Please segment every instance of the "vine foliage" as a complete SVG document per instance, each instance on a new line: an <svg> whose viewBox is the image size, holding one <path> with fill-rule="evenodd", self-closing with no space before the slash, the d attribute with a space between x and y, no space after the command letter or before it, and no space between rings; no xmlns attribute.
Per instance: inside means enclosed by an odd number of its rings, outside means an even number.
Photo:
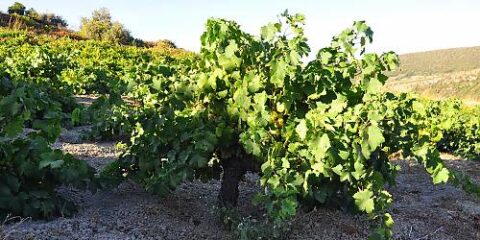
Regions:
<svg viewBox="0 0 480 240"><path fill-rule="evenodd" d="M438 128L430 124L424 104L408 94L395 95L383 92L382 88L387 78L385 72L395 69L399 57L391 51L383 54L366 53L366 45L372 41L373 31L361 20L332 39L330 46L321 49L313 60L304 62L310 51L303 29L304 18L301 14L291 15L285 12L280 21L262 27L260 37L243 32L235 22L210 18L201 39L202 46L198 62L194 67L177 69L173 76L160 78L149 86L150 100L140 110L142 115L136 125L126 151L109 170L140 182L149 190L164 196L185 180L218 178L223 170L223 178L220 199L223 204L235 206L238 195L238 182L246 171L258 171L261 176L260 183L264 190L259 197L264 203L273 222L282 222L295 215L300 204L313 205L338 202L367 214L381 224L372 234L372 238L391 238L393 220L387 210L393 199L384 186L393 184L398 168L389 161L390 154L401 152L403 156L417 159L431 176L434 183L447 182L452 175L440 160L436 145Z"/></svg>

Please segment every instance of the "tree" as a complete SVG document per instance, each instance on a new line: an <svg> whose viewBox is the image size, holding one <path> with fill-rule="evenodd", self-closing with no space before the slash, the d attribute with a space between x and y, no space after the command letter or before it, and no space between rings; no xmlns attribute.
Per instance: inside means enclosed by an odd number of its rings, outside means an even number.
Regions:
<svg viewBox="0 0 480 240"><path fill-rule="evenodd" d="M56 15L52 13L41 13L37 12L34 8L29 8L29 9L25 11L25 16L26 16L42 24L47 25L61 27L67 27L68 25L66 21L62 16Z"/></svg>
<svg viewBox="0 0 480 240"><path fill-rule="evenodd" d="M16 1L13 5L8 8L8 13L11 14L25 15L26 6L21 3L17 2Z"/></svg>
<svg viewBox="0 0 480 240"><path fill-rule="evenodd" d="M51 25L59 27L67 27L68 25L66 21L60 16L51 13L47 13L45 14L41 14L40 17L39 21L43 22L44 24Z"/></svg>
<svg viewBox="0 0 480 240"><path fill-rule="evenodd" d="M120 22L115 22L111 24L110 28L106 33L103 40L107 40L107 41L111 42L128 43L131 39L130 32L124 28L124 27Z"/></svg>
<svg viewBox="0 0 480 240"><path fill-rule="evenodd" d="M41 19L41 15L33 8L31 8L25 11L25 15L33 19L38 21L39 20Z"/></svg>
<svg viewBox="0 0 480 240"><path fill-rule="evenodd" d="M85 37L93 39L125 44L129 42L132 38L129 31L119 22L114 22L108 9L102 8L94 11L91 18L82 18L81 23L81 27L80 34Z"/></svg>

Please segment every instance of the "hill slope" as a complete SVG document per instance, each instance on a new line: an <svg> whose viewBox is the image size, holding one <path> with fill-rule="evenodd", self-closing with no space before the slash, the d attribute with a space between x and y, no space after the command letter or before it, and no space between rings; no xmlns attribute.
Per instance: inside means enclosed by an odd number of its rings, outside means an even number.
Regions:
<svg viewBox="0 0 480 240"><path fill-rule="evenodd" d="M464 100L468 102L480 102L480 47L470 47L466 48L459 48L439 50L406 54L400 56L401 64L399 69L395 72L391 74L391 78L387 84L387 89L395 92L414 91L426 97L438 99L452 97L456 97Z"/></svg>

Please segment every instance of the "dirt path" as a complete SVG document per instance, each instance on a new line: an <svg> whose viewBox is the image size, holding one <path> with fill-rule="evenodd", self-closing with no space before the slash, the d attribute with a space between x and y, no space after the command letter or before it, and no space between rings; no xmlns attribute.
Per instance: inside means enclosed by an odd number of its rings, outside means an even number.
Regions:
<svg viewBox="0 0 480 240"><path fill-rule="evenodd" d="M6 230L11 233L11 239L167 239L233 239L232 234L222 228L215 211L216 199L220 185L218 181L207 183L195 181L184 184L173 193L164 199L150 195L137 185L129 182L123 184L117 189L102 192L92 195L86 192L70 191L66 193L79 203L80 209L77 215L71 218L59 218L49 222L41 221L27 221L19 225L7 225ZM403 167L397 178L398 184L390 189L394 199L394 205L391 212L395 220L395 239L413 239L417 240L436 239L461 239L470 240L480 239L480 202L452 186L448 185L433 186L429 176L418 166L410 166L406 161L396 161ZM291 231L284 237L288 239L367 239L369 222L364 215L354 216L341 211L321 208L305 214L300 214L292 224ZM113 142L91 143L83 143L77 138L79 129L63 133L60 141L55 146L75 155L99 169L107 163L115 159L118 154L115 150ZM250 173L241 187L241 196L239 200L239 212L246 216L263 214L261 208L252 206L251 199L258 190L258 177ZM453 156L444 155L450 167L468 171L476 180L480 180L480 162L457 161Z"/></svg>

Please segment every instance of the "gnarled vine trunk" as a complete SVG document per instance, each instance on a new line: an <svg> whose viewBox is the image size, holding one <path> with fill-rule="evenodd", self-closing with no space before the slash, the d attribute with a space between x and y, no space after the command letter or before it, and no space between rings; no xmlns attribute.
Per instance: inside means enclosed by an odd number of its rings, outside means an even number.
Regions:
<svg viewBox="0 0 480 240"><path fill-rule="evenodd" d="M260 164L253 158L247 155L241 154L246 157L237 158L233 156L228 158L223 159L222 164L223 174L219 196L219 201L222 206L227 207L235 207L237 204L239 193L239 184L246 172L260 172Z"/></svg>
<svg viewBox="0 0 480 240"><path fill-rule="evenodd" d="M223 165L223 174L219 196L219 200L222 205L226 207L232 207L237 205L238 195L239 197L239 191L238 187L240 182L246 171L245 167L241 163L240 161L235 161L238 159L227 159Z"/></svg>

